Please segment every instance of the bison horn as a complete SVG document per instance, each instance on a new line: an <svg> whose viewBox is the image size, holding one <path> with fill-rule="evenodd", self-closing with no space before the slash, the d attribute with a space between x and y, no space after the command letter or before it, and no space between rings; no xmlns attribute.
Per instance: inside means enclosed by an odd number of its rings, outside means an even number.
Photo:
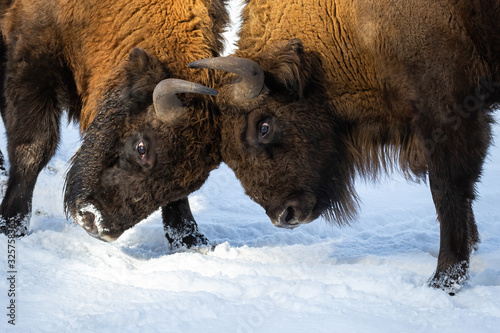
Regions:
<svg viewBox="0 0 500 333"><path fill-rule="evenodd" d="M164 121L169 122L173 121L178 118L178 116L184 113L184 108L182 103L176 95L179 93L197 93L216 96L219 93L215 90L202 85L187 81L178 79L165 79L157 84L153 92L153 104L156 112Z"/></svg>
<svg viewBox="0 0 500 333"><path fill-rule="evenodd" d="M245 58L233 57L218 57L212 58L203 59L193 62L188 65L191 68L204 68L221 70L233 73L238 75L241 77L241 81L234 84L234 93L236 99L249 100L256 98L261 92L264 85L264 71L258 64L251 60Z"/></svg>

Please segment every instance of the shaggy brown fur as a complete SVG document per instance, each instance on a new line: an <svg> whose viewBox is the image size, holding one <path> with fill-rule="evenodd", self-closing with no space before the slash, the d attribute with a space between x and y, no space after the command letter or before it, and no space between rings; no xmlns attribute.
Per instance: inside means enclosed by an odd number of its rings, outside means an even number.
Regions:
<svg viewBox="0 0 500 333"><path fill-rule="evenodd" d="M168 77L173 77L213 86L210 73L189 71L187 64L196 59L218 55L223 46L221 34L228 19L224 0L113 1L109 0L16 0L9 9L2 8L2 34L7 53L5 83L6 109L1 111L7 130L10 167L10 175L7 192L0 208L2 233L26 234L31 208L32 191L38 174L54 154L59 140L59 122L63 110L68 110L71 119L80 123L85 136L82 146L74 158L72 167L68 174L65 201L68 212L92 234L106 240L116 239L123 231L132 226L160 207L178 200L181 207L170 207L169 210L188 212L186 196L201 186L211 170L219 164L220 158L217 143L220 135L211 100L197 95L180 96L187 111L184 119L174 124L166 124L158 118L152 105L152 93L157 83ZM192 216L187 213L175 222L179 229L185 221L193 227ZM90 205L94 211L85 211Z"/></svg>
<svg viewBox="0 0 500 333"><path fill-rule="evenodd" d="M265 72L265 85L259 97L243 103L233 99L232 85L220 89L219 103L224 110L222 158L234 171L248 194L265 209L275 225L292 228L311 221L321 215L344 224L354 216L357 202L353 187L356 172L368 178L374 177L382 170L391 171L395 161L408 176L423 179L428 176L441 227L441 243L437 270L430 284L453 292L467 276L470 252L479 239L472 209L474 191L490 141L491 108L500 101L500 6L499 0L457 1L325 0L293 0L289 1L247 0L236 56L253 59Z"/></svg>

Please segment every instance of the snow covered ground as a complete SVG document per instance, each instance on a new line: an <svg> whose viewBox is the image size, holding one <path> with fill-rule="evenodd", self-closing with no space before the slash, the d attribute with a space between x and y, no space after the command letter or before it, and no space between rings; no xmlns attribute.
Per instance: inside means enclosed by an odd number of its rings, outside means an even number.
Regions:
<svg viewBox="0 0 500 333"><path fill-rule="evenodd" d="M105 243L91 237L80 227L65 219L62 201L63 182L69 159L80 144L77 127L69 126L63 130L63 141L57 154L40 176L35 190L30 235L16 241L15 326L8 324L10 282L7 273L7 238L0 235L0 332L313 332L499 332L500 322L500 147L492 147L478 191L480 195L474 206L482 241L478 250L471 258L471 277L468 285L453 297L441 291L428 288L426 284L435 269L439 244L439 229L428 185L409 183L400 175L389 176L375 185L358 182L357 188L363 203L358 220L349 227L339 228L319 220L291 231L274 228L261 208L247 197L230 169L225 164L213 172L204 186L190 197L194 215L206 236L218 245L208 255L195 252L170 253L164 241L160 214L156 213L112 243ZM0 147L5 154L5 136L2 123ZM500 143L500 125L494 125L495 139Z"/></svg>

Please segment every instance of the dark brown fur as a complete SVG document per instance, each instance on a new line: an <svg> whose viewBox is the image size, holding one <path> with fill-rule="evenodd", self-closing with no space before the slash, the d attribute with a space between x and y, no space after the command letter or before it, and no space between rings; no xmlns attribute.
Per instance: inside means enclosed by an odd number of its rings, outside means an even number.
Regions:
<svg viewBox="0 0 500 333"><path fill-rule="evenodd" d="M186 64L201 57L217 56L222 49L222 31L228 19L224 0L182 1L105 1L16 0L8 10L2 9L2 37L6 47L5 86L6 108L1 111L7 130L10 167L10 175L7 192L0 208L2 233L26 234L30 214L32 193L38 174L54 154L59 141L59 122L63 110L68 110L71 119L80 123L85 136L67 177L65 203L67 211L90 232L104 240L112 240L160 207L165 207L172 202L187 204L186 196L201 185L220 160L217 142L220 136L212 100L193 94L180 97L187 111L182 120L172 124L166 124L157 116L152 105L152 93L157 83L171 76L213 87L213 80L207 71L189 71ZM145 141L149 152L146 161L137 157L137 143ZM90 204L103 216L92 216L83 209Z"/></svg>
<svg viewBox="0 0 500 333"><path fill-rule="evenodd" d="M428 179L441 225L441 243L437 270L430 284L454 292L467 276L470 252L479 239L472 209L475 189L491 139L490 125L492 121L490 111L500 99L500 0L464 1L383 1L377 0L329 1L295 0L283 2L265 0L247 0L236 56L252 59L265 71L265 88L257 98L243 103L233 101L231 85L221 88L219 101L224 111L222 156L224 161L234 170L248 194L265 209L275 225L292 228L321 216L346 224L354 216L357 205L353 184L356 173L372 179L381 171L390 171L398 165L409 178Z"/></svg>

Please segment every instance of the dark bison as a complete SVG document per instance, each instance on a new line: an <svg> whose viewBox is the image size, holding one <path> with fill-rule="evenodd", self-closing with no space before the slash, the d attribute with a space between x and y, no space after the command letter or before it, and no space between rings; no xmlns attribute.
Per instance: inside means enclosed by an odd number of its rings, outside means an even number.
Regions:
<svg viewBox="0 0 500 333"><path fill-rule="evenodd" d="M7 9L7 2L3 2L1 28L5 61L2 65L5 101L2 106L2 114L7 131L10 166L7 191L0 208L0 232L17 236L25 235L28 231L33 190L38 174L54 154L59 140L59 124L62 111L67 110L70 119L80 123L84 137L82 145L74 157L66 179L65 204L67 212L91 235L106 241L114 240L125 231L162 206L167 239L175 246L200 244L207 241L199 231L190 212L187 195L200 187L209 174L220 162L218 142L220 137L211 99L198 94L176 95L186 93L217 94L214 90L187 81L213 86L213 78L210 73L190 70L186 65L195 59L218 56L223 46L221 34L228 19L224 0L155 1L67 0L34 1L30 0L17 0Z"/></svg>
<svg viewBox="0 0 500 333"><path fill-rule="evenodd" d="M192 63L191 67L219 69L239 74L240 79L219 89L218 101L223 115L221 152L224 161L232 168L250 197L264 207L273 224L280 227L293 228L322 216L342 224L349 222L356 214L357 202L353 181L357 174L371 178L398 165L410 179L428 179L441 228L441 240L437 269L430 282L431 286L454 292L468 276L469 256L479 239L472 209L475 189L491 139L491 110L500 100L500 0L460 1L385 1L381 0L327 1L297 0L293 1L247 0L236 56L249 59L253 62L232 58L207 59Z"/></svg>

